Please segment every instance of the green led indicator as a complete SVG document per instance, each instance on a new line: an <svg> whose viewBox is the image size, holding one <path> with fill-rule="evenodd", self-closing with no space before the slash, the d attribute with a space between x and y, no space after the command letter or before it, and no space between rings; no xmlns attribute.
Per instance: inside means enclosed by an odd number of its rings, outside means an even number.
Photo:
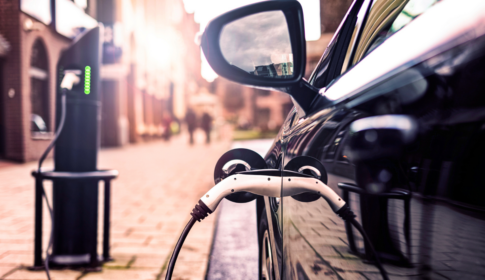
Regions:
<svg viewBox="0 0 485 280"><path fill-rule="evenodd" d="M90 94L91 71L91 67L90 66L86 66L85 69L84 86L84 93L87 94L85 95Z"/></svg>

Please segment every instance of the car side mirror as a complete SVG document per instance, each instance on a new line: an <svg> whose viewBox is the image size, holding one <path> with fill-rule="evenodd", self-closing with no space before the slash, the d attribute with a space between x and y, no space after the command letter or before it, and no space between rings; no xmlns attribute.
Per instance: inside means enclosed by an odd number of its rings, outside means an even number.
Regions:
<svg viewBox="0 0 485 280"><path fill-rule="evenodd" d="M216 18L209 23L202 37L201 42L202 49L210 65L217 74L230 80L243 84L263 87L278 88L292 86L301 81L305 71L306 51L302 6L296 1L267 1L242 7L226 13Z"/></svg>

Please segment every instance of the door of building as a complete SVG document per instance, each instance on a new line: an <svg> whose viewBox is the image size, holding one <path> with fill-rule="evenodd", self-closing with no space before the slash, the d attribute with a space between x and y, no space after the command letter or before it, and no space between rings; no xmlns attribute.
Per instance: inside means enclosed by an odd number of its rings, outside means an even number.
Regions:
<svg viewBox="0 0 485 280"><path fill-rule="evenodd" d="M4 157L5 155L5 110L4 101L5 97L3 77L3 62L1 58L0 59L0 159Z"/></svg>

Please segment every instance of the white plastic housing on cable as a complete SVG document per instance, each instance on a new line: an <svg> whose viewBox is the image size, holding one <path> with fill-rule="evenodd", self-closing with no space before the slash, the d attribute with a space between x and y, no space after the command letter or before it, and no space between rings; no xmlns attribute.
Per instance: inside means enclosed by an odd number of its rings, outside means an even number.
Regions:
<svg viewBox="0 0 485 280"><path fill-rule="evenodd" d="M257 174L240 173L228 177L223 180L210 189L199 201L196 205L191 214L192 217L183 231L175 247L167 267L166 280L170 280L172 276L178 255L189 232L196 221L201 221L210 214L214 212L222 199L230 194L240 192L249 192L257 195L273 197L283 197L296 195L304 193L312 193L317 194L324 198L330 206L334 212L344 220L354 225L368 243L376 261L376 265L385 280L389 279L385 270L382 266L378 256L373 246L364 230L361 226L355 219L355 215L346 204L334 191L321 181L312 177L290 176L280 176Z"/></svg>
<svg viewBox="0 0 485 280"><path fill-rule="evenodd" d="M83 73L79 70L65 70L64 72L64 76L61 82L60 87L63 89L72 90L72 88L76 85L80 83L80 78L79 76Z"/></svg>
<svg viewBox="0 0 485 280"><path fill-rule="evenodd" d="M213 187L200 199L211 211L215 210L222 199L232 193L241 192L249 192L257 195L273 197L283 197L297 195L303 193L313 193L321 195L328 203L335 213L345 205L345 201L338 196L333 190L321 181L317 179L309 177L285 177L245 174L237 174L228 177ZM284 180L284 188L281 187Z"/></svg>

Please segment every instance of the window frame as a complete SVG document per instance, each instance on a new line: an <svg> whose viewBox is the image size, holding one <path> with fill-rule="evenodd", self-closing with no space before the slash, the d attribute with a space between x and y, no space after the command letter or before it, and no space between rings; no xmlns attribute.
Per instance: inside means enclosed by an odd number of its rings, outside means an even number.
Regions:
<svg viewBox="0 0 485 280"><path fill-rule="evenodd" d="M373 0L355 0L351 5L347 13L344 17L328 46L310 77L309 83L318 88L322 88L326 87L336 78L341 75L344 62L349 58L346 57L353 54L347 51L355 34L355 28L358 18L357 18L363 8L367 8L371 5L363 5Z"/></svg>
<svg viewBox="0 0 485 280"><path fill-rule="evenodd" d="M33 114L40 116L44 122L46 127L46 131L34 131L32 125L32 119L30 119L30 135L32 139L38 139L43 140L52 138L54 129L53 126L52 106L51 102L52 98L50 90L49 60L47 48L43 39L39 37L34 40L31 46L30 53L29 69L28 69L30 92L29 94L30 98L30 116L35 115Z"/></svg>

